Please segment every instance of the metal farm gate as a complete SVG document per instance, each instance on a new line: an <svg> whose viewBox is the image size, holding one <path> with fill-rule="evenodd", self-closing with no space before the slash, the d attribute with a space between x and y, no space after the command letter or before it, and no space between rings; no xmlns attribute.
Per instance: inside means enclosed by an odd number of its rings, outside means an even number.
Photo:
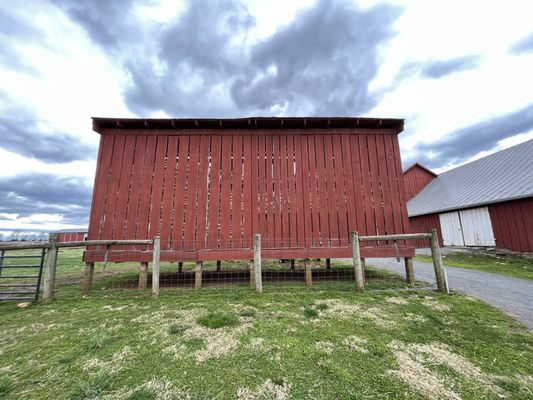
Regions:
<svg viewBox="0 0 533 400"><path fill-rule="evenodd" d="M161 236L161 261L230 260L253 258L252 245L253 233L260 233L262 238L262 257L267 258L330 258L351 256L349 233L356 230L365 235L409 233L397 135L404 125L402 120L343 119L335 120L311 119L177 120L120 120L95 118L93 128L101 134L100 147L89 229L89 239L145 239ZM140 247L125 247L108 252L108 261L150 261ZM394 256L394 249L388 248L362 247L363 256ZM106 251L88 247L85 261L102 261ZM399 249L401 256L412 256L413 248L404 244Z"/></svg>

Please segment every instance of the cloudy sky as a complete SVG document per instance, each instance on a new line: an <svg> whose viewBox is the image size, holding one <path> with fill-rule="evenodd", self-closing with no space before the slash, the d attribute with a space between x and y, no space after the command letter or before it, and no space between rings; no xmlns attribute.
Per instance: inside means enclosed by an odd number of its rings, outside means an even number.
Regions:
<svg viewBox="0 0 533 400"><path fill-rule="evenodd" d="M533 137L533 2L529 0L483 1L446 0L180 0L75 0L37 1L0 2L0 233L81 227L87 225L99 135L91 131L90 116L131 117L343 116L405 117L407 127L400 137L404 167L417 160L439 172Z"/></svg>

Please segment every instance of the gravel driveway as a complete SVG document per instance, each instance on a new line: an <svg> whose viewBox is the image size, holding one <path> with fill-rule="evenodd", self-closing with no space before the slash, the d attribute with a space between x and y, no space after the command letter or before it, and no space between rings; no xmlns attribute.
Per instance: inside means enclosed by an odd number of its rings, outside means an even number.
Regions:
<svg viewBox="0 0 533 400"><path fill-rule="evenodd" d="M445 267L450 289L458 290L472 297L482 300L499 309L523 323L531 330L533 330L533 281L477 271L453 267ZM388 269L405 276L405 271L403 259L398 263L395 259L367 258L367 264ZM415 279L435 283L435 278L432 264L414 261Z"/></svg>

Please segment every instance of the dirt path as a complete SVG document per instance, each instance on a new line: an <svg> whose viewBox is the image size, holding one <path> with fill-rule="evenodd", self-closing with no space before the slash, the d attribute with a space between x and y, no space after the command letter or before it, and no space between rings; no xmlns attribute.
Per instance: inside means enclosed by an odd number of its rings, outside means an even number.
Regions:
<svg viewBox="0 0 533 400"><path fill-rule="evenodd" d="M526 280L478 271L446 266L449 288L461 291L472 297L482 300L499 309L523 323L531 330L533 330L533 281ZM433 268L432 264L414 261L415 279L435 283ZM385 268L405 276L405 271L403 261L399 263L394 259L368 259L367 264Z"/></svg>

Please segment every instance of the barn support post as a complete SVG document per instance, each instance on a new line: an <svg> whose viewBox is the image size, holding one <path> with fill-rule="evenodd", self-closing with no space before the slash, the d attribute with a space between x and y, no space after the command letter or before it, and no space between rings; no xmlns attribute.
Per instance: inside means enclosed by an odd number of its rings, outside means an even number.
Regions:
<svg viewBox="0 0 533 400"><path fill-rule="evenodd" d="M202 288L202 280L203 266L203 262L201 261L196 261L195 274L195 289L198 289Z"/></svg>
<svg viewBox="0 0 533 400"><path fill-rule="evenodd" d="M158 236L154 238L153 249L152 277L152 298L159 298L160 280L160 237Z"/></svg>
<svg viewBox="0 0 533 400"><path fill-rule="evenodd" d="M327 269L331 269L331 260L330 258L326 258L326 267Z"/></svg>
<svg viewBox="0 0 533 400"><path fill-rule="evenodd" d="M219 272L221 271L221 260L217 260L216 265L216 271Z"/></svg>
<svg viewBox="0 0 533 400"><path fill-rule="evenodd" d="M406 277L406 281L410 287L414 287L415 281L414 271L413 262L413 258L411 257L406 257L404 258Z"/></svg>
<svg viewBox="0 0 533 400"><path fill-rule="evenodd" d="M304 260L305 272L305 283L308 287L312 286L312 265L311 260L307 259Z"/></svg>
<svg viewBox="0 0 533 400"><path fill-rule="evenodd" d="M353 261L355 273L356 291L364 291L364 280L362 270L361 256L360 254L359 237L358 232L352 232L351 238L352 250Z"/></svg>
<svg viewBox="0 0 533 400"><path fill-rule="evenodd" d="M366 262L365 258L361 258L361 269L362 273L363 285L365 282L365 276Z"/></svg>
<svg viewBox="0 0 533 400"><path fill-rule="evenodd" d="M58 253L58 249L57 244L59 241L59 234L51 233L49 236L50 248L49 246L48 252L45 275L43 294L43 302L50 302L54 299L55 282L57 262Z"/></svg>
<svg viewBox="0 0 533 400"><path fill-rule="evenodd" d="M437 284L437 290L440 292L447 293L448 290L444 275L442 257L438 241L438 238L436 229L431 229L431 250L433 262Z"/></svg>
<svg viewBox="0 0 533 400"><path fill-rule="evenodd" d="M295 259L291 259L290 262L290 266L291 270L294 270L295 268Z"/></svg>
<svg viewBox="0 0 533 400"><path fill-rule="evenodd" d="M255 286L257 294L262 292L261 257L261 234L255 234L253 243L254 259L254 266Z"/></svg>
<svg viewBox="0 0 533 400"><path fill-rule="evenodd" d="M181 273L183 270L183 262L179 261L181 262L178 262L178 273Z"/></svg>
<svg viewBox="0 0 533 400"><path fill-rule="evenodd" d="M86 262L85 265L84 274L83 289L83 293L86 295L90 293L92 286L93 279L94 273L94 269L95 263L93 262Z"/></svg>
<svg viewBox="0 0 533 400"><path fill-rule="evenodd" d="M148 263L146 262L142 262L140 263L139 272L139 277L138 288L142 290L146 289L147 288L148 268Z"/></svg>

